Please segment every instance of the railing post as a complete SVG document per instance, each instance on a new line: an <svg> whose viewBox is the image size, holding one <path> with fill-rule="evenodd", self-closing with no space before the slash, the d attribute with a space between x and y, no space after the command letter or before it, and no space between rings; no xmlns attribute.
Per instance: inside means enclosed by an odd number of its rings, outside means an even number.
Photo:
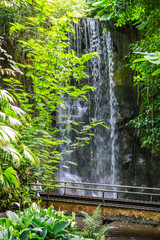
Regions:
<svg viewBox="0 0 160 240"><path fill-rule="evenodd" d="M150 202L152 202L153 198L152 194L150 197Z"/></svg>
<svg viewBox="0 0 160 240"><path fill-rule="evenodd" d="M119 187L117 187L117 199L119 199Z"/></svg>
<svg viewBox="0 0 160 240"><path fill-rule="evenodd" d="M64 195L66 195L66 183L65 181L64 186L65 186L64 191Z"/></svg>
<svg viewBox="0 0 160 240"><path fill-rule="evenodd" d="M48 209L49 203L49 198L50 192L50 188L48 188L47 191L47 202L46 206Z"/></svg>
<svg viewBox="0 0 160 240"><path fill-rule="evenodd" d="M49 199L50 192L50 188L48 188L47 191L47 199Z"/></svg>
<svg viewBox="0 0 160 240"><path fill-rule="evenodd" d="M103 205L105 202L105 197L104 199L105 194L104 190L102 193L102 197L103 201L102 199Z"/></svg>

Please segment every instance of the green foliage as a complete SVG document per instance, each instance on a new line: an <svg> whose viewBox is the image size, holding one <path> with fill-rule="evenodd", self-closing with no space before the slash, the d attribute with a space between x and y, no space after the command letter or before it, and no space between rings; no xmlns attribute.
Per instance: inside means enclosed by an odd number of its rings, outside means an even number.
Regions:
<svg viewBox="0 0 160 240"><path fill-rule="evenodd" d="M102 222L102 219L101 208L99 205L94 212L95 213L91 216L85 212L81 212L84 217L85 217L84 221L86 224L86 225L82 231L81 234L84 238L90 238L98 240L103 239L103 235L104 237L107 233L107 230L111 228L113 227L111 227L101 226Z"/></svg>
<svg viewBox="0 0 160 240"><path fill-rule="evenodd" d="M63 96L67 97L72 101L73 105L79 99L83 99L87 101L87 93L94 90L94 88L85 84L86 73L85 72L85 63L93 57L97 57L97 53L89 54L85 54L78 58L74 50L69 50L69 35L74 36L74 30L73 23L78 22L78 18L84 14L84 0L78 2L74 0L66 1L26 0L6 1L1 2L0 12L3 17L1 24L6 37L2 41L3 46L12 54L17 63L14 62L11 56L7 57L6 50L1 51L5 60L5 64L9 65L9 68L1 68L3 86L14 96L18 104L26 114L21 119L19 115L13 115L16 120L23 123L18 125L18 141L13 143L15 148L15 144L20 157L22 153L26 161L21 161L16 166L17 175L22 187L28 180L33 181L44 179L55 179L57 169L61 161L61 155L69 152L60 153L57 148L68 141L71 145L70 152L89 143L90 136L92 136L91 129L95 126L104 123L93 120L89 126L72 120L72 112L64 117L63 129L56 128L56 120L58 113L60 107L66 108ZM69 130L75 132L76 136L74 142L67 138L66 134ZM40 160L38 170L35 166L35 156L38 156ZM62 139L59 139L59 132L63 132ZM6 74L7 73L12 76L7 79ZM12 166L11 162L7 162L8 166ZM12 117L6 117L7 121ZM12 179L16 176L12 173ZM32 165L28 166L31 161Z"/></svg>
<svg viewBox="0 0 160 240"><path fill-rule="evenodd" d="M160 119L160 112L159 108L160 104L159 90L159 77L158 79L159 72L159 68L160 61L159 52L151 53L146 53L137 52L135 53L141 56L142 54L143 58L138 58L133 61L133 63L132 68L141 73L136 77L135 78L135 83L138 87L139 91L139 95L140 95L142 100L141 104L142 110L140 114L134 120L130 121L130 124L136 128L141 130L141 139L142 147L145 147L149 149L152 149L152 151L159 151L160 149L159 139L160 135L159 123Z"/></svg>
<svg viewBox="0 0 160 240"><path fill-rule="evenodd" d="M21 39L18 40L19 45L26 55L25 62L17 64L19 68L24 70L26 79L30 79L32 83L32 89L27 97L31 104L21 103L27 114L28 123L26 125L26 131L23 131L23 142L37 154L42 161L40 165L41 171L39 177L43 174L43 178L48 178L48 176L53 179L57 170L57 167L61 159L61 154L58 150L58 146L66 142L65 133L69 130L77 132L77 140L72 144L70 152L78 147L83 146L89 139L88 137L90 129L86 127L79 131L74 127L79 123L70 122L71 113L66 116L66 121L64 129L57 129L55 125L56 117L60 107L66 108L63 98L64 95L71 99L74 104L77 99L83 99L87 100L86 96L87 92L94 89L86 84L81 86L80 82L86 78L85 68L84 63L97 55L96 53L90 54L85 54L78 58L76 54L73 50L68 51L69 43L68 34L74 34L73 21L77 21L75 11L77 11L79 4L75 6L71 5L63 1L61 7L65 16L56 13L59 12L58 1L44 1L35 1L29 12L32 12L32 16L26 17L25 21L13 23L10 29L10 33L13 37L18 34ZM58 139L58 134L62 130L64 139ZM74 85L70 84L71 79L74 79ZM76 1L71 1L73 5ZM25 32L20 34L21 30ZM91 128L96 124L94 123Z"/></svg>
<svg viewBox="0 0 160 240"><path fill-rule="evenodd" d="M160 65L160 52L151 53L145 52L146 53L137 52L136 53L144 55L144 57L142 58L137 59L132 62L135 63L140 62L147 61L154 64L159 65ZM156 69L152 74L152 76L156 76L156 75L160 74L160 68Z"/></svg>
<svg viewBox="0 0 160 240"><path fill-rule="evenodd" d="M32 206L17 214L11 211L6 211L7 218L0 219L0 239L9 240L26 240L35 239L40 240L47 239L45 240L54 239L82 239L76 231L75 232L76 227L76 223L74 218L70 216L65 216L63 212L58 211L58 212L53 209L53 207L49 207L48 209L44 209L39 206L35 203L33 203Z"/></svg>
<svg viewBox="0 0 160 240"><path fill-rule="evenodd" d="M87 0L86 3L88 4L89 8L88 12L89 14L90 15L100 19L101 20L108 20L113 19L115 22L116 26L120 26L124 25L128 23L130 24L135 23L135 21L141 25L137 26L141 29L147 26L153 16L154 16L154 22L157 18L158 21L158 16L156 15L160 6L159 0L155 0L154 2L149 0L148 1L134 0L103 0L99 1L95 0Z"/></svg>
<svg viewBox="0 0 160 240"><path fill-rule="evenodd" d="M1 121L0 124L0 143L1 141L0 150L0 154L1 158L0 163L0 185L6 188L8 188L12 186L13 183L17 188L19 185L18 180L16 172L13 168L17 167L15 166L20 166L21 162L28 161L29 163L36 164L38 163L38 160L35 155L31 152L29 148L19 142L21 136L19 132L18 131L21 124L18 115L24 114L24 112L19 108L14 106L15 100L6 90L1 89L0 92L0 105L1 109L0 116Z"/></svg>
<svg viewBox="0 0 160 240"><path fill-rule="evenodd" d="M0 77L2 82L8 83L8 85L10 92L4 89L0 89L0 196L0 211L7 209L5 208L12 207L11 203L19 201L28 194L29 189L23 187L23 183L22 178L20 173L25 166L26 170L30 165L38 166L39 160L33 152L23 143L22 138L22 134L24 130L26 121L25 117L25 113L22 109L18 107L18 100L21 94L16 94L15 89L11 89L13 81L15 84L14 86L19 84L18 80L14 80L13 78L7 79L3 77L12 74L14 77L16 68L14 70L11 68L3 68L3 66L0 66L1 73ZM5 57L10 58L6 51L1 47L1 52L4 52ZM1 58L3 64L4 59L5 58Z"/></svg>
<svg viewBox="0 0 160 240"><path fill-rule="evenodd" d="M137 88L137 101L140 106L139 115L134 119L130 121L130 125L137 129L138 136L141 140L141 146L148 148L151 152L152 160L156 154L157 156L160 149L159 139L160 137L160 130L159 126L160 120L160 102L159 93L160 83L159 78L160 70L159 66L160 62L160 52L159 54L160 44L159 38L160 30L160 20L159 22L160 14L159 10L160 8L160 1L158 0L153 1L147 0L106 0L100 1L94 0L92 1L88 0L89 10L88 14L102 20L107 20L112 19L117 27L123 27L128 24L133 28L137 28L142 38L134 44L131 45L129 54L130 66L137 74L134 78L134 84Z"/></svg>

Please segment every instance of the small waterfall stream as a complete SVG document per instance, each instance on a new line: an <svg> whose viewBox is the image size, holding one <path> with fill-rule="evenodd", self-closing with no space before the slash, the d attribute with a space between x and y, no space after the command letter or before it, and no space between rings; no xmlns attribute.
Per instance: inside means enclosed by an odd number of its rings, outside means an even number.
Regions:
<svg viewBox="0 0 160 240"><path fill-rule="evenodd" d="M95 87L95 91L89 93L88 97L89 101L85 103L83 100L79 100L72 104L69 99L65 99L66 109L60 110L60 115L69 114L72 108L72 115L69 120L73 119L79 122L84 122L87 124L93 119L102 120L104 124L110 127L110 129L100 126L95 127L94 132L94 136L91 140L90 145L85 146L66 156L64 156L64 161L72 161L78 164L77 166L71 166L67 169L61 167L58 174L59 179L63 180L74 181L90 182L115 184L117 183L116 162L118 155L118 135L116 129L116 125L118 114L118 103L114 91L115 84L113 78L114 65L113 60L113 45L110 31L108 29L104 34L102 25L98 20L92 19L83 19L80 23L75 25L76 38L71 42L79 57L82 53L96 52L100 55L96 58L94 58L87 63L86 69L88 76L88 83L94 87ZM61 151L68 150L69 152L69 143L62 147ZM73 139L73 132L72 134L68 132L68 138ZM63 121L60 116L58 121L62 122ZM114 197L113 193L112 197Z"/></svg>
<svg viewBox="0 0 160 240"><path fill-rule="evenodd" d="M116 106L117 108L118 104L114 91L115 83L113 80L113 56L112 47L113 49L112 42L110 32L107 32L107 41L108 59L109 78L110 92L109 90L110 95L110 99L109 103L110 107L110 133L111 151L111 184L116 184L115 179L116 181L116 170L115 166L116 162L116 154L118 151L118 145L116 144L117 136L116 129L117 111Z"/></svg>

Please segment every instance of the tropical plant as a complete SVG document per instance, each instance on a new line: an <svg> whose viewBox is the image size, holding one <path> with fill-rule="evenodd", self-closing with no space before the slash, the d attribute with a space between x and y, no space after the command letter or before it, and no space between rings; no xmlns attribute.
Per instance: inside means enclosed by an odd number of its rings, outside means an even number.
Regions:
<svg viewBox="0 0 160 240"><path fill-rule="evenodd" d="M7 218L0 219L0 239L5 240L27 240L34 239L40 240L47 239L45 240L54 239L81 239L79 234L76 230L76 224L74 216L65 216L63 212L55 211L52 206L45 210L35 203L33 203L30 207L21 212L17 214L11 211L6 211Z"/></svg>
<svg viewBox="0 0 160 240"><path fill-rule="evenodd" d="M142 146L152 150L153 154L160 150L159 137L160 139L160 131L159 127L160 113L159 109L160 99L158 91L159 85L159 78L158 76L160 72L160 67L159 69L160 61L160 53L158 52L151 53L145 52L143 53L139 52L135 53L141 57L136 59L133 62L132 68L140 73L135 79L135 84L139 87L139 91L142 99L142 103L141 104L142 110L138 116L134 120L130 121L131 125L141 130L142 135L141 136L141 140ZM147 75L147 80L146 78Z"/></svg>
<svg viewBox="0 0 160 240"><path fill-rule="evenodd" d="M39 160L36 156L27 146L23 144L22 137L21 133L24 131L24 126L26 121L25 117L25 113L22 109L18 107L18 99L20 98L11 87L14 81L18 83L18 81L12 78L8 79L4 79L8 75L15 76L15 69L7 67L3 68L3 64L1 64L0 68L1 74L1 82L4 87L4 82L9 83L11 93L5 89L0 88L0 192L1 196L0 205L0 209L3 210L10 206L11 206L11 202L19 201L23 195L29 190L22 186L24 184L21 180L21 169L25 166L26 168L32 165L38 166ZM3 63L5 57L9 59L11 63L11 56L0 46L1 53L5 56L0 58L1 62ZM21 186L20 190L16 189Z"/></svg>
<svg viewBox="0 0 160 240"><path fill-rule="evenodd" d="M102 239L106 239L104 237L106 236L108 228L109 229L113 227L102 226L102 219L101 208L99 205L94 212L93 215L89 215L89 214L85 212L81 212L82 214L85 218L83 221L84 221L86 225L82 231L81 234L84 238L90 238L98 240Z"/></svg>
<svg viewBox="0 0 160 240"><path fill-rule="evenodd" d="M7 207L11 204L11 201L19 201L19 196L21 199L19 193L16 198L15 192L18 191L14 188L19 188L21 182L21 188L20 192L22 193L24 189L22 185L23 183L20 178L21 178L20 173L22 166L30 167L28 166L32 165L38 166L39 160L31 150L21 142L20 127L22 128L22 124L19 119L24 115L24 111L14 105L16 100L10 93L5 90L0 89L0 105L1 109L0 116L0 171L0 187L1 199L0 201L1 205L0 209ZM26 188L25 191L26 193Z"/></svg>
<svg viewBox="0 0 160 240"><path fill-rule="evenodd" d="M5 90L0 89L0 105L1 109L0 116L1 121L0 124L0 140L1 144L0 148L1 160L1 184L5 186L5 187L9 187L10 184L14 183L17 188L18 185L16 171L11 166L16 166L20 165L22 161L27 161L27 159L30 164L38 164L38 160L36 156L31 152L29 148L21 143L20 144L20 139L21 135L18 131L19 126L22 124L19 120L19 119L24 113L24 111L14 105L16 101L12 95L8 92ZM6 168L4 172L3 172L2 168L3 170L7 165L11 165L9 166L11 167ZM8 164L7 163L8 160Z"/></svg>

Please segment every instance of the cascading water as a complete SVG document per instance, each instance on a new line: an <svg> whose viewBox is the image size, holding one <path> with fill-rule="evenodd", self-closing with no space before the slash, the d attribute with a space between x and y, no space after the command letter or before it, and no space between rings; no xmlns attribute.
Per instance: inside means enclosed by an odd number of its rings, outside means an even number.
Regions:
<svg viewBox="0 0 160 240"><path fill-rule="evenodd" d="M71 153L64 157L64 161L71 161L79 164L75 167L69 167L68 169L60 168L58 176L61 180L92 182L115 184L117 183L116 162L119 148L117 143L118 137L116 129L116 124L118 116L118 105L114 90L115 85L113 79L114 64L113 61L113 45L110 30L102 34L103 27L98 20L92 19L83 19L80 23L75 26L76 34L76 39L72 40L72 44L77 52L79 56L84 53L92 52L96 52L100 55L96 58L94 58L87 63L88 82L95 88L95 91L88 96L89 101L86 103L82 100L77 101L72 105L70 100L66 99L65 98L66 110L60 110L61 115L71 113L70 120L75 120L88 123L94 118L98 120L102 120L104 124L110 127L110 129L100 126L95 127L94 131L94 135L89 146L88 145L81 148L75 152ZM69 142L62 147L61 151L69 151ZM68 131L67 136L72 140L72 136ZM62 117L58 117L59 122L63 121ZM112 197L114 197L113 193Z"/></svg>
<svg viewBox="0 0 160 240"><path fill-rule="evenodd" d="M115 184L116 174L115 163L116 165L116 152L118 152L118 145L116 145L117 136L116 131L116 125L117 115L118 113L116 107L118 106L117 99L116 99L114 91L115 83L113 80L113 54L112 49L113 49L110 32L108 32L107 35L107 41L108 59L109 78L110 92L110 99L109 103L110 107L110 133L111 151L111 184Z"/></svg>

